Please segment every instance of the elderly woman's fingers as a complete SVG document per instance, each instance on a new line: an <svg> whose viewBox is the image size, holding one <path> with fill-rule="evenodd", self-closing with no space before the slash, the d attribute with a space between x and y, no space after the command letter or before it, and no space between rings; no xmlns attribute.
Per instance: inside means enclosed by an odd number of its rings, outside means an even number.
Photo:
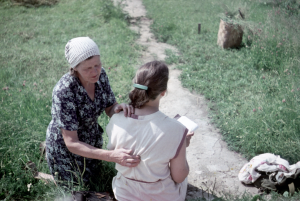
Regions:
<svg viewBox="0 0 300 201"><path fill-rule="evenodd" d="M118 104L115 108L114 111L116 113L118 113L123 109L121 105Z"/></svg>
<svg viewBox="0 0 300 201"><path fill-rule="evenodd" d="M134 159L140 160L140 156L138 155L131 155L131 158Z"/></svg>
<svg viewBox="0 0 300 201"><path fill-rule="evenodd" d="M123 166L133 167L137 166L140 162L140 156L136 155L132 155L133 150L127 150L120 148L122 149L115 149L113 152L113 156L114 160L113 161ZM130 166L126 165L129 164L130 164Z"/></svg>
<svg viewBox="0 0 300 201"><path fill-rule="evenodd" d="M134 107L133 109L132 105L128 105L127 103L126 107L127 105L128 115L129 116L132 114L134 114Z"/></svg>
<svg viewBox="0 0 300 201"><path fill-rule="evenodd" d="M137 163L141 161L138 159L126 159L126 162L129 163Z"/></svg>
<svg viewBox="0 0 300 201"><path fill-rule="evenodd" d="M124 160L128 163L138 163L142 160L140 160L140 156L136 155L128 155L127 157L126 155L126 160Z"/></svg>
<svg viewBox="0 0 300 201"><path fill-rule="evenodd" d="M125 160L124 161L125 165L124 163L124 166L131 167L136 167L140 162L140 158L138 157L134 157L136 158L128 158Z"/></svg>
<svg viewBox="0 0 300 201"><path fill-rule="evenodd" d="M127 104L125 104L125 108L127 109L125 109L127 113L127 116L130 116L132 114L130 110L130 106Z"/></svg>
<svg viewBox="0 0 300 201"><path fill-rule="evenodd" d="M126 104L126 108L128 116L131 116L129 115L134 114L134 107L131 105Z"/></svg>
<svg viewBox="0 0 300 201"><path fill-rule="evenodd" d="M130 167L135 167L139 164L139 160L137 163L135 160L130 160L126 159L128 160L124 160L118 164L121 164L119 165Z"/></svg>
<svg viewBox="0 0 300 201"><path fill-rule="evenodd" d="M130 110L130 114L134 114L135 112L134 107L131 105L129 105Z"/></svg>
<svg viewBox="0 0 300 201"><path fill-rule="evenodd" d="M122 103L120 104L116 107L115 112L116 113L121 112L119 111L123 110L124 114L125 117L130 116L132 114L134 114L134 107L131 106L133 105L124 104L126 103Z"/></svg>
<svg viewBox="0 0 300 201"><path fill-rule="evenodd" d="M140 161L140 156L138 155L132 155L133 151L134 150L128 150L122 149L122 151L126 154L125 157L127 159L133 159L139 161Z"/></svg>
<svg viewBox="0 0 300 201"><path fill-rule="evenodd" d="M140 163L126 163L125 166L128 167L135 167Z"/></svg>
<svg viewBox="0 0 300 201"><path fill-rule="evenodd" d="M124 116L126 117L130 116L131 112L130 114L129 105L128 104L122 103L122 107L124 112Z"/></svg>
<svg viewBox="0 0 300 201"><path fill-rule="evenodd" d="M133 150L129 149L124 149L123 148L119 149L119 150L129 155L131 155L133 152Z"/></svg>
<svg viewBox="0 0 300 201"><path fill-rule="evenodd" d="M124 116L127 117L127 113L125 105L125 103L122 103L118 105L118 107L119 111L123 111L124 112Z"/></svg>

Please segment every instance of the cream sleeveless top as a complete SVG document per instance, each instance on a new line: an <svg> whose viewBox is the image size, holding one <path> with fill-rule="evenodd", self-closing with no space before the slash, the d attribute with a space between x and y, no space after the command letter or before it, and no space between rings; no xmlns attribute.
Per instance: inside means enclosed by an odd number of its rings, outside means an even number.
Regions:
<svg viewBox="0 0 300 201"><path fill-rule="evenodd" d="M177 156L187 134L187 129L181 123L174 119L170 118L159 111L149 115L143 116L131 115L133 116L126 118L123 112L113 115L109 123L106 128L109 140L107 147L110 150L122 148L133 150L133 155L138 155L142 158L140 164L136 167L132 168L126 167L116 164L116 168L119 172L113 181L113 188L115 195L118 200L144 200L142 201L151 200L182 201L185 197L187 185L187 181L178 184L173 181L170 175L170 171L169 164L170 160Z"/></svg>

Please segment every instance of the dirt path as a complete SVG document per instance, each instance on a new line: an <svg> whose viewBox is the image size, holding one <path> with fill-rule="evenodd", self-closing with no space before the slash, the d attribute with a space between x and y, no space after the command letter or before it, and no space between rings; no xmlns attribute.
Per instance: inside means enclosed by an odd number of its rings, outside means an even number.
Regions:
<svg viewBox="0 0 300 201"><path fill-rule="evenodd" d="M162 99L160 110L172 118L177 114L184 115L194 120L199 125L199 129L195 133L190 145L187 149L187 157L190 168L190 173L188 177L189 185L187 199L200 197L213 198L208 193L212 192L216 195L220 195L223 193L228 193L232 195L240 195L246 191L256 195L258 189L243 186L238 180L237 176L240 169L247 161L237 153L228 150L226 143L221 140L221 136L219 132L210 122L208 115L208 109L206 101L204 97L190 93L187 89L182 88L181 84L178 78L181 72L175 69L175 66L170 66L171 71L168 86L168 93L166 97ZM146 47L142 53L141 64L155 59L160 60L165 60L165 49L171 49L177 52L176 48L164 43L157 43L154 36L150 30L151 20L146 18L146 11L141 0L125 0L123 2L125 11L133 18L131 21L131 29L140 34L140 38L136 42ZM119 1L115 0L115 4Z"/></svg>

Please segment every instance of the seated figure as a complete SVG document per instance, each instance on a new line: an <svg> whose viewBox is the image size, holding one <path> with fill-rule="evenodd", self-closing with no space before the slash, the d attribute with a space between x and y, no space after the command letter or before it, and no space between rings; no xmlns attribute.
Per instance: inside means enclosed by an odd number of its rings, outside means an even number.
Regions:
<svg viewBox="0 0 300 201"><path fill-rule="evenodd" d="M187 189L187 176L189 172L189 167L186 158L186 147L189 143L190 138L186 138L188 131L181 123L159 111L159 107L160 99L165 96L167 89L167 84L169 76L169 69L164 63L157 61L152 61L141 66L136 73L134 80L134 88L129 95L130 103L134 108L134 113L126 118L122 112L113 115L106 129L109 139L107 148L111 150L122 148L132 150L131 154L140 156L141 162L135 167L127 167L116 164L117 174L114 178L112 184L114 193L117 200L122 201L184 201ZM129 162L133 159L128 159Z"/></svg>

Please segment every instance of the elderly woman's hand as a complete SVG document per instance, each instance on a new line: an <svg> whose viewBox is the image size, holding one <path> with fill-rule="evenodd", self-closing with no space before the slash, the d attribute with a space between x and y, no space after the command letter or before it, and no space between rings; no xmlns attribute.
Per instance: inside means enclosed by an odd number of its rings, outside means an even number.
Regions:
<svg viewBox="0 0 300 201"><path fill-rule="evenodd" d="M119 149L115 149L112 153L111 155L112 161L117 163L123 166L130 167L136 167L140 162L140 156L136 156L132 155L132 151L131 150Z"/></svg>
<svg viewBox="0 0 300 201"><path fill-rule="evenodd" d="M124 103L120 103L122 104L118 104L114 109L114 112L117 113L118 113L123 110L124 112L124 116L126 117L132 115L130 114L134 114L134 107L133 107L130 105Z"/></svg>

